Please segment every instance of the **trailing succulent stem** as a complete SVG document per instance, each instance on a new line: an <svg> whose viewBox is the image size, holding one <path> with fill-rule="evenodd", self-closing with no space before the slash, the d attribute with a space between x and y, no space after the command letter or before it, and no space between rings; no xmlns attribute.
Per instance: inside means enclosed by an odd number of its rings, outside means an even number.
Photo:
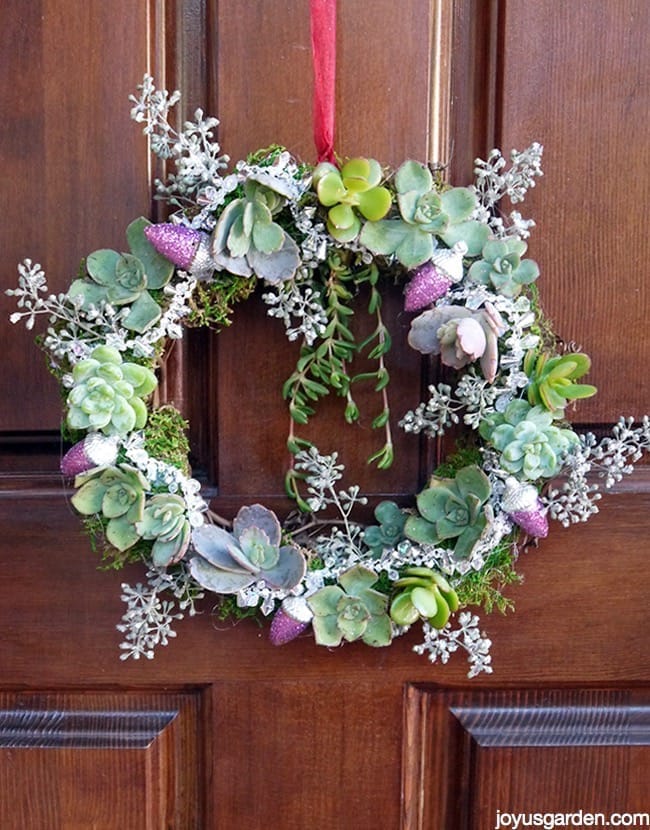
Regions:
<svg viewBox="0 0 650 830"><path fill-rule="evenodd" d="M381 315L381 295L377 287L379 271L375 264L356 272L338 258L331 258L329 265L330 270L323 291L328 324L322 337L312 345L304 341L294 372L283 385L283 397L287 400L292 421L288 443L289 450L295 454L301 447L295 448L294 424L306 425L315 411L316 401L332 392L345 399L344 418L349 423L357 422L360 415L353 393L353 385L363 381L372 381L377 392L381 394L382 409L372 422L372 428L385 430L384 446L369 458L369 463L376 463L381 470L390 467L393 460L393 444L390 425L390 412L387 389L390 378L384 358L391 347L391 337ZM368 312L376 318L376 324L371 334L358 344L349 324L354 312L351 304L359 288L366 283L369 287ZM356 355L376 362L376 369L352 375L349 368ZM300 503L300 498L297 492L297 478L291 470L286 482L288 493Z"/></svg>

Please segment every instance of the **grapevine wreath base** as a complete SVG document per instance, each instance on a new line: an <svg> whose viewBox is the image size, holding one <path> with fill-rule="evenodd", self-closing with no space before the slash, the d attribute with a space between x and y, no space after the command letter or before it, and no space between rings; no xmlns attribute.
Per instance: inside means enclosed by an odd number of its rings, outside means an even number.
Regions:
<svg viewBox="0 0 650 830"><path fill-rule="evenodd" d="M62 461L62 473L74 482L72 502L107 565L143 562L147 584L123 585L122 658L153 657L155 646L167 644L176 620L195 613L203 597L225 619L254 615L270 619L270 640L278 646L308 631L318 645L331 647L358 640L376 648L386 646L414 625L422 625L423 641L414 651L444 663L460 647L469 655L469 676L492 671L489 639L481 632L476 610L509 609L503 588L518 579L516 561L526 543L547 536L549 519L567 526L595 514L600 493L591 472L608 488L626 474L650 443L650 422L621 419L607 438L576 434L566 416L569 405L597 391L583 381L591 362L585 353L563 348L540 310L537 291L538 265L525 256L533 221L501 208L505 199L516 206L541 174L541 145L511 154L509 165L498 150L476 163L474 186L452 187L426 165L408 159L395 172L366 157L303 164L275 145L229 167L213 137L217 121L199 112L177 132L168 118L180 95L157 89L148 75L133 98L132 119L143 124L153 152L175 170L156 192L170 207L170 221L159 225L137 218L126 230L127 251L99 250L89 254L65 294L49 294L42 267L26 259L19 267L18 310L10 318L32 328L37 315L45 315L50 324L39 340L65 399L64 436L72 445ZM283 522L262 504L245 505L229 523L211 513L189 468L185 421L171 405L154 406L158 368L170 341L182 338L184 326L223 327L258 284L269 314L283 322L289 340L298 342L296 369L281 387L292 419L287 443L294 462L285 473L286 488L304 517ZM401 429L435 438L460 422L468 433L463 447L438 468L406 509L388 500L374 505L374 523L366 527L354 519L356 507L367 503L357 486L342 487L343 467L335 453L325 455L298 434L327 394L341 397L344 419L352 425L360 416L354 393L365 384L375 388L379 404L372 424L380 438L370 462L386 470L394 460L387 360L392 340L380 310L385 286L403 285L405 312L412 317L408 342L414 350L442 361L452 381L430 386L428 400L398 417ZM372 334L359 343L354 331L352 304L361 292L375 321ZM356 358L373 367L355 374Z"/></svg>

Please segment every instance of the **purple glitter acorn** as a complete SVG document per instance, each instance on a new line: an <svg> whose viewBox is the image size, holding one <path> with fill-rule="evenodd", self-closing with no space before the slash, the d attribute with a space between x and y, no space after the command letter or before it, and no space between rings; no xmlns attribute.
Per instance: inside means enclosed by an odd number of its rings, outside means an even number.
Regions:
<svg viewBox="0 0 650 830"><path fill-rule="evenodd" d="M511 520L520 527L530 536L544 539L548 533L548 524L547 511L540 499L536 488L532 485L523 484L513 477L507 477L505 484L505 489L502 499L502 505Z"/></svg>
<svg viewBox="0 0 650 830"><path fill-rule="evenodd" d="M117 438L103 435L99 433L89 433L85 438L71 447L61 460L60 469L64 476L72 478L92 468L102 466L109 466L117 461Z"/></svg>
<svg viewBox="0 0 650 830"><path fill-rule="evenodd" d="M299 636L310 624L313 615L307 604L306 600L302 597L287 597L273 617L270 628L269 637L272 644L277 646L285 644Z"/></svg>
<svg viewBox="0 0 650 830"><path fill-rule="evenodd" d="M410 272L412 276L405 290L404 310L408 312L417 311L428 306L446 294L453 281L440 272L432 262L427 262Z"/></svg>
<svg viewBox="0 0 650 830"><path fill-rule="evenodd" d="M145 235L155 250L182 270L197 273L210 270L211 260L209 253L209 237L204 233L185 226L168 223L146 226L144 230Z"/></svg>

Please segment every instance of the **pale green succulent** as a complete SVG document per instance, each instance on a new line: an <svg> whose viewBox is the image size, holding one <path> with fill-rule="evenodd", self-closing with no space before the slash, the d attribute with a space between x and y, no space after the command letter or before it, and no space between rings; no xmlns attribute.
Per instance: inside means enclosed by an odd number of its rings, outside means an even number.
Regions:
<svg viewBox="0 0 650 830"><path fill-rule="evenodd" d="M391 603L390 615L394 622L401 626L411 625L419 619L424 619L435 628L444 628L453 612L457 611L459 607L458 595L444 576L438 572L425 567L408 567L394 584L398 591Z"/></svg>
<svg viewBox="0 0 650 830"><path fill-rule="evenodd" d="M138 469L126 464L120 464L116 466L95 468L77 476L75 480L76 493L72 496L71 501L76 510L83 515L98 515L107 520L106 531L106 539L120 551L126 550L134 545L141 537L136 524L142 520L147 492L150 488L149 482Z"/></svg>
<svg viewBox="0 0 650 830"><path fill-rule="evenodd" d="M419 544L436 544L454 539L454 557L459 560L467 558L488 524L487 502L491 493L491 485L485 473L477 465L469 465L457 471L454 478L432 478L430 485L416 497L418 515L409 516L405 526L405 533L408 538Z"/></svg>
<svg viewBox="0 0 650 830"><path fill-rule="evenodd" d="M579 384L575 382L590 370L591 360L585 353L570 353L559 356L552 356L544 352L538 354L534 349L527 353L523 367L530 381L526 390L529 403L533 405L541 405L552 413L555 418L563 417L564 409L569 401L593 396L597 391L596 387L586 384Z"/></svg>
<svg viewBox="0 0 650 830"><path fill-rule="evenodd" d="M174 272L174 265L155 250L144 234L144 228L152 224L142 217L128 225L126 236L131 253L121 253L108 249L97 250L89 255L86 260L87 278L74 280L68 291L68 296L72 298L79 297L83 298L83 307L98 306L103 301L117 307L129 306L129 310L120 323L127 329L142 333L152 326L161 316L162 310L149 291L161 289L168 283Z"/></svg>
<svg viewBox="0 0 650 830"><path fill-rule="evenodd" d="M535 281L539 275L539 267L535 261L521 259L528 248L524 241L517 239L506 239L486 241L481 253L482 259L472 264L468 273L469 279L486 286L490 285L499 293L508 297L516 297L521 291L523 287Z"/></svg>
<svg viewBox="0 0 650 830"><path fill-rule="evenodd" d="M123 363L120 352L114 348L103 345L95 348L87 359L77 362L72 369L73 385L67 399L67 425L74 430L89 429L109 435L124 435L145 425L147 418L147 409L144 399L156 388L157 382L155 374L145 366L129 362Z"/></svg>
<svg viewBox="0 0 650 830"><path fill-rule="evenodd" d="M212 257L217 268L239 276L247 277L254 275L271 283L278 283L292 278L301 262L298 246L283 228L273 220L274 214L283 207L285 200L281 195L270 188L253 180L247 180L244 185L243 196L230 202L223 211L215 228L212 241Z"/></svg>
<svg viewBox="0 0 650 830"><path fill-rule="evenodd" d="M203 525L193 530L191 539L195 554L190 561L190 571L197 582L207 589L216 593L229 594L237 592L260 580L274 590L290 591L300 583L306 573L306 560L298 548L293 545L281 545L282 530L276 514L261 505L257 504L241 508L234 521L232 534L214 525Z"/></svg>
<svg viewBox="0 0 650 830"><path fill-rule="evenodd" d="M467 188L457 187L439 192L434 186L433 176L427 167L411 160L403 163L395 174L395 185L401 218L391 218L367 222L360 233L360 242L376 255L394 255L407 269L412 269L430 260L437 246L437 236L449 247L460 241L466 243L468 256L478 255L487 239L488 230L485 224L469 218L477 205L475 194Z"/></svg>
<svg viewBox="0 0 650 830"><path fill-rule="evenodd" d="M386 612L388 599L386 595L372 588L377 580L376 574L360 565L355 565L339 576L338 585L327 585L308 597L308 604L314 615L312 622L316 643L328 647L339 646L343 640L351 642L360 639L368 645L378 647L389 645L392 638L392 628L390 618Z"/></svg>
<svg viewBox="0 0 650 830"><path fill-rule="evenodd" d="M374 515L380 525L366 526L363 535L363 540L369 549L372 555L376 557L380 556L384 549L393 548L404 539L404 527L406 520L406 513L402 510L393 501L382 501L375 508Z"/></svg>
<svg viewBox="0 0 650 830"><path fill-rule="evenodd" d="M532 406L525 400L518 399L511 402L506 408L504 412L491 415L482 422L479 428L480 435L501 453L500 464L507 471L532 481L543 478L552 478L560 471L563 455L579 444L579 438L571 429L559 428L554 424L553 414L541 406Z"/></svg>
<svg viewBox="0 0 650 830"><path fill-rule="evenodd" d="M391 193L386 187L380 186L383 173L380 165L375 159L354 158L347 161L340 170L334 165L328 162L318 164L313 173L313 181L320 203L329 208L328 212L327 227L330 234L340 242L349 242L356 238L361 228L361 222L357 212L367 220L374 221L382 219L391 207Z"/></svg>
<svg viewBox="0 0 650 830"><path fill-rule="evenodd" d="M152 560L154 565L158 567L165 567L181 559L184 555L189 545L191 528L187 513L187 505L181 496L170 493L160 493L154 495L147 501L141 518L136 522L136 529L141 538L154 541L152 548Z"/></svg>

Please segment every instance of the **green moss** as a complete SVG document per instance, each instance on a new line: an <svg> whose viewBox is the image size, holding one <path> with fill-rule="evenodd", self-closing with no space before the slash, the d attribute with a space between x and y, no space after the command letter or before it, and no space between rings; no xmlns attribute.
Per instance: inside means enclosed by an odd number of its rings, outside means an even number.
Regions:
<svg viewBox="0 0 650 830"><path fill-rule="evenodd" d="M515 556L512 543L512 537L507 537L495 548L487 558L484 566L480 572L472 572L463 577L455 587L461 607L471 605L480 606L489 614L495 609L503 613L514 609L514 603L500 592L507 585L521 582L522 578L516 571L514 566Z"/></svg>
<svg viewBox="0 0 650 830"><path fill-rule="evenodd" d="M247 160L248 163L264 167L272 165L275 160L287 149L281 145L273 144L268 147L260 149L248 155Z"/></svg>
<svg viewBox="0 0 650 830"><path fill-rule="evenodd" d="M240 620L249 618L254 620L261 628L263 624L263 618L259 606L251 607L238 607L235 595L222 595L213 610L213 614L220 622L237 622Z"/></svg>
<svg viewBox="0 0 650 830"><path fill-rule="evenodd" d="M454 478L457 471L469 465L474 464L480 466L482 458L479 448L473 445L465 445L457 443L455 452L449 455L444 462L435 469L433 475L442 478Z"/></svg>
<svg viewBox="0 0 650 830"><path fill-rule="evenodd" d="M546 316L542 308L537 285L534 283L526 287L526 295L531 303L531 308L535 316L535 321L529 330L540 337L541 345L542 350L548 350L555 351L558 346L560 339L554 330L552 321Z"/></svg>
<svg viewBox="0 0 650 830"><path fill-rule="evenodd" d="M255 288L256 282L255 277L240 277L218 272L209 283L199 283L194 291L191 302L192 309L184 323L189 327L206 327L218 329L230 325L235 304L248 298Z"/></svg>
<svg viewBox="0 0 650 830"><path fill-rule="evenodd" d="M145 448L149 455L161 459L183 471L187 475L191 473L188 461L189 445L186 433L189 424L178 411L172 405L166 405L150 411L145 429Z"/></svg>
<svg viewBox="0 0 650 830"><path fill-rule="evenodd" d="M92 552L101 554L101 559L98 566L98 570L118 570L129 564L142 561L150 556L152 544L150 541L141 540L133 546L125 551L119 551L107 542L105 534L106 520L99 515L81 517L84 529L89 538Z"/></svg>
<svg viewBox="0 0 650 830"><path fill-rule="evenodd" d="M391 581L388 575L385 571L379 573L377 582L372 586L373 590L378 591L387 595L390 595L393 589Z"/></svg>

